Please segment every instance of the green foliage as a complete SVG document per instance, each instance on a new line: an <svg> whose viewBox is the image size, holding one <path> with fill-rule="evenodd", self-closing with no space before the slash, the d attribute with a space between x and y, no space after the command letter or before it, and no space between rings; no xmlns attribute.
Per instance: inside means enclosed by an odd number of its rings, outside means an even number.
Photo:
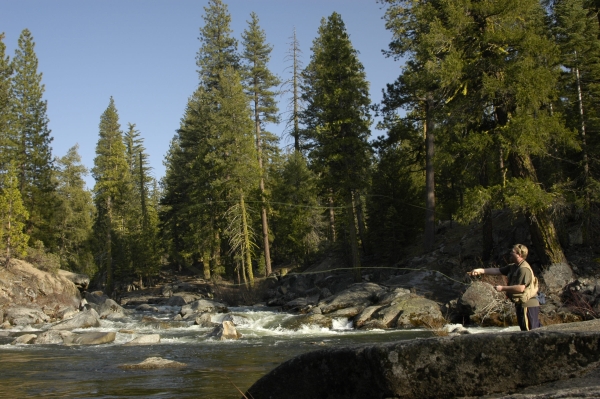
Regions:
<svg viewBox="0 0 600 399"><path fill-rule="evenodd" d="M332 188L336 191L341 190L348 196L349 191L363 187L366 181L364 177L370 163L370 149L368 143L371 121L369 111L370 102L368 94L368 84L364 70L350 41L343 22L339 14L333 13L327 20L323 19L319 28L319 36L315 39L310 63L305 71L306 83L303 87L303 99L308 103L302 115L302 121L306 126L305 134L312 144L310 156L322 176L323 187Z"/></svg>
<svg viewBox="0 0 600 399"><path fill-rule="evenodd" d="M13 116L11 106L11 82L12 72L13 72L9 57L5 55L6 47L3 41L4 37L3 32L0 36L0 148L4 149L0 153L0 169L4 170L6 169L6 165L11 159L10 155L6 149L10 147L10 139L12 135L8 132L12 125L11 122Z"/></svg>
<svg viewBox="0 0 600 399"><path fill-rule="evenodd" d="M205 13L203 16L204 22L204 26L200 28L200 34L199 38L201 46L197 54L196 61L201 84L205 84L207 88L212 88L219 83L219 74L227 67L239 68L239 57L237 53L237 40L231 36L232 31L230 27L231 19L227 5L220 0L209 0L207 7L204 7Z"/></svg>
<svg viewBox="0 0 600 399"><path fill-rule="evenodd" d="M320 246L325 238L326 227L321 216L323 208L319 204L317 199L318 189L316 176L308 167L306 160L300 152L295 151L286 156L283 165L275 171L272 198L272 205L274 209L274 220L273 224L274 240L273 245L276 257L283 263L290 262L305 263L320 250Z"/></svg>
<svg viewBox="0 0 600 399"><path fill-rule="evenodd" d="M106 292L112 292L114 275L115 271L122 272L129 267L126 257L125 226L123 222L126 218L128 209L127 205L131 198L131 178L126 157L126 148L123 141L123 135L120 127L118 113L112 97L107 108L101 116L99 127L99 137L96 148L96 154L92 174L96 181L93 191L97 211L94 226L94 234L97 243L96 254L96 259L102 270L106 275Z"/></svg>
<svg viewBox="0 0 600 399"><path fill-rule="evenodd" d="M15 164L10 163L6 172L0 176L0 219L1 223L0 228L0 247L5 257L5 261L8 263L12 257L22 257L26 255L29 236L24 231L25 224L29 217L29 213L24 207L19 189L19 184Z"/></svg>
<svg viewBox="0 0 600 399"><path fill-rule="evenodd" d="M37 268L44 271L54 274L56 274L60 268L61 261L59 256L48 251L44 246L43 242L37 240L32 248L28 248L27 253L25 260L30 263Z"/></svg>
<svg viewBox="0 0 600 399"><path fill-rule="evenodd" d="M96 210L93 204L91 194L86 188L84 177L88 174L88 170L81 163L81 159L77 145L68 150L65 156L57 159L56 184L58 197L60 201L56 210L55 225L57 248L56 253L60 257L61 268L91 275L96 271L91 246L92 228Z"/></svg>
<svg viewBox="0 0 600 399"><path fill-rule="evenodd" d="M372 173L372 183L368 194L367 211L370 247L381 257L392 262L399 259L405 246L411 243L418 234L422 232L424 211L424 205L422 165L413 156L415 149L408 138L412 135L409 131L405 131L401 136L391 137L387 140L379 140L374 144L378 151L377 162ZM408 139L404 140L399 137Z"/></svg>
<svg viewBox="0 0 600 399"><path fill-rule="evenodd" d="M24 29L19 37L18 44L12 63L13 70L11 99L12 127L8 130L9 135L5 154L16 163L22 198L25 207L29 213L30 217L27 223L27 230L34 240L43 240L50 248L54 246L53 213L57 203L52 177L53 167L50 143L52 139L48 126L47 103L43 98L45 87L41 82L42 74L37 71L38 61L35 51L35 45L30 30Z"/></svg>

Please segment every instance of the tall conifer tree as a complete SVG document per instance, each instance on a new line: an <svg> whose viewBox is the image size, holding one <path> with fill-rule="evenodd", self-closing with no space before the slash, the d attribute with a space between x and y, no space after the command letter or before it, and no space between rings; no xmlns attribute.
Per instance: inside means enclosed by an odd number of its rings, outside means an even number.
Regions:
<svg viewBox="0 0 600 399"><path fill-rule="evenodd" d="M21 195L19 189L19 183L15 164L11 162L8 166L8 169L1 175L0 186L0 247L5 258L5 265L8 266L12 257L23 257L26 253L27 245L29 237L24 231L25 224L29 215L23 204Z"/></svg>
<svg viewBox="0 0 600 399"><path fill-rule="evenodd" d="M57 181L57 191L60 202L56 212L57 254L60 258L61 266L65 269L90 275L96 272L91 246L92 227L95 215L95 211L91 194L86 188L84 177L88 174L87 168L81 164L81 158L78 152L78 144L68 150L67 154L56 161L57 169L56 177Z"/></svg>
<svg viewBox="0 0 600 399"><path fill-rule="evenodd" d="M267 209L265 194L265 172L267 168L263 165L265 161L263 154L263 140L262 133L265 123L278 123L277 113L278 109L273 88L280 84L279 79L267 69L272 47L266 43L266 36L264 31L260 28L258 16L252 12L247 30L242 33L244 50L242 57L245 62L245 83L252 107L256 140L256 145L260 176L259 187L262 199L261 216L263 239L263 246L266 270L266 275L271 274L271 263Z"/></svg>
<svg viewBox="0 0 600 399"><path fill-rule="evenodd" d="M14 70L12 86L12 111L14 118L13 122L14 128L9 130L12 135L10 152L12 159L16 162L23 202L30 215L27 229L33 240L42 240L46 247L53 247L52 218L52 212L56 204L55 190L52 181L53 166L50 144L52 140L48 126L47 103L43 98L45 88L42 82L42 74L38 72L38 61L35 51L35 44L30 31L26 29L21 33L12 63Z"/></svg>
<svg viewBox="0 0 600 399"><path fill-rule="evenodd" d="M210 88L215 86L219 79L219 73L227 67L239 68L239 56L237 53L237 40L231 36L232 31L230 27L231 19L227 5L220 0L209 0L207 7L204 7L205 13L203 17L205 23L200 29L200 34L199 38L201 45L196 58L200 82Z"/></svg>
<svg viewBox="0 0 600 399"><path fill-rule="evenodd" d="M97 210L97 214L94 229L98 244L97 262L102 265L102 270L106 275L106 291L110 294L113 288L115 267L121 266L117 248L121 247L124 232L125 204L129 198L123 195L128 192L128 185L130 181L129 168L126 158L126 150L123 140L123 134L120 127L118 113L112 97L107 108L101 115L99 127L99 139L96 146L96 153L92 174L96 181L94 188L94 199Z"/></svg>
<svg viewBox="0 0 600 399"><path fill-rule="evenodd" d="M320 171L324 188L332 190L334 194L340 198L346 209L347 243L350 247L352 265L355 270L355 278L360 280L360 260L353 202L353 196L366 185L366 176L370 161L370 148L368 142L371 121L369 111L370 102L368 92L369 87L363 68L351 43L344 24L339 14L333 13L327 20L323 19L319 28L319 35L313 43L311 60L306 70L307 79L303 95L307 105L302 120L307 129L307 134L313 145L311 155Z"/></svg>
<svg viewBox="0 0 600 399"><path fill-rule="evenodd" d="M4 33L0 34L0 170L6 170L11 159L10 142L11 135L8 130L12 128L11 120L12 118L11 99L11 89L12 67L9 56L5 55L6 47L4 43Z"/></svg>

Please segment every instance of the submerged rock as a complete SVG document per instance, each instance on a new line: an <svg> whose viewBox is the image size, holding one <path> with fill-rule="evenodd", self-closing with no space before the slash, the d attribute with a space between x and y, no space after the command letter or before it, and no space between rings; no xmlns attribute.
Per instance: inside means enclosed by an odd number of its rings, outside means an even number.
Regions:
<svg viewBox="0 0 600 399"><path fill-rule="evenodd" d="M255 399L280 398L326 398L330 399L375 398L448 398L468 396L479 396L501 392L513 392L520 388L573 377L595 368L600 360L600 319L580 324L580 328L552 330L552 326L529 332L463 335L454 337L419 339L386 344L321 350L301 355L285 362L260 379L250 387L246 395Z"/></svg>
<svg viewBox="0 0 600 399"><path fill-rule="evenodd" d="M151 357L139 363L135 364L123 364L118 366L119 368L124 369L152 369L175 368L179 368L187 366L185 363L178 362L157 357Z"/></svg>
<svg viewBox="0 0 600 399"><path fill-rule="evenodd" d="M288 330L298 330L305 326L316 326L331 329L332 327L332 320L330 317L314 313L310 313L312 314L300 315L291 317L285 320L281 323L281 327Z"/></svg>
<svg viewBox="0 0 600 399"><path fill-rule="evenodd" d="M217 323L212 322L210 313L203 313L201 314L195 318L195 325L199 325L201 327L215 327Z"/></svg>
<svg viewBox="0 0 600 399"><path fill-rule="evenodd" d="M142 335L135 338L131 341L128 342L123 345L125 346L148 345L159 344L161 339L159 334L145 334L147 335Z"/></svg>
<svg viewBox="0 0 600 399"><path fill-rule="evenodd" d="M116 332L88 332L90 333L74 334L64 337L64 345L70 346L75 345L98 345L103 344L110 343L114 341L116 337Z"/></svg>
<svg viewBox="0 0 600 399"><path fill-rule="evenodd" d="M12 345L27 344L31 344L37 338L37 334L25 334L19 336L11 343Z"/></svg>

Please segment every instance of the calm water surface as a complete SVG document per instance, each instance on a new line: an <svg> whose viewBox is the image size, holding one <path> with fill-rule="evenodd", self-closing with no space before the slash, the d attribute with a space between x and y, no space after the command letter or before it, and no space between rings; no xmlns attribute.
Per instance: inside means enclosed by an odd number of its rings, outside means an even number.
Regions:
<svg viewBox="0 0 600 399"><path fill-rule="evenodd" d="M282 362L299 354L323 348L385 342L431 336L430 332L422 330L400 331L354 331L346 318L337 320L332 329L313 327L294 331L281 328L280 323L296 316L255 308L232 308L235 323L243 338L236 341L219 341L205 337L211 329L184 323L168 322L178 309L161 309L161 315L152 314L156 318L163 318L164 322L143 322L142 316L151 314L136 312L120 321L103 320L101 327L85 331L117 331L116 341L111 344L95 346L29 345L9 345L15 337L0 337L0 398L21 398L34 397L59 398L241 398L238 388L244 392L259 378ZM139 363L149 357L159 357L184 363L186 367L178 369L140 370L124 370L117 367L122 364ZM122 346L139 334L161 334L161 344L146 346ZM133 330L135 334L119 333L122 329ZM216 315L212 320L218 323L223 316ZM15 329L12 334L29 332ZM42 331L49 326L41 326Z"/></svg>

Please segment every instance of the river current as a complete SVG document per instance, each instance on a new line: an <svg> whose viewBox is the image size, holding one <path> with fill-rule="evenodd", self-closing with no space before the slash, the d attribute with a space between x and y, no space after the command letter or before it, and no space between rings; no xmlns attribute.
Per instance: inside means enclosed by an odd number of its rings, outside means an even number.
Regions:
<svg viewBox="0 0 600 399"><path fill-rule="evenodd" d="M356 331L347 319L336 319L332 329L310 326L295 331L280 327L285 320L296 316L256 307L230 308L230 314L242 338L234 341L221 341L206 337L212 328L202 328L189 322L170 322L179 308L161 307L158 313L135 312L120 320L101 320L101 326L84 331L117 332L115 343L93 346L34 345L11 345L15 334L40 332L49 326L42 326L37 330L31 327L8 330L12 336L0 336L0 398L203 398L218 399L239 398L256 380L281 363L299 354L323 348L387 342L432 336L428 330L392 330ZM118 365L139 363L151 356L186 363L185 367L176 369L136 370L120 369ZM162 337L159 344L143 346L122 346L141 334L158 334ZM220 322L225 315L213 315L212 322Z"/></svg>

